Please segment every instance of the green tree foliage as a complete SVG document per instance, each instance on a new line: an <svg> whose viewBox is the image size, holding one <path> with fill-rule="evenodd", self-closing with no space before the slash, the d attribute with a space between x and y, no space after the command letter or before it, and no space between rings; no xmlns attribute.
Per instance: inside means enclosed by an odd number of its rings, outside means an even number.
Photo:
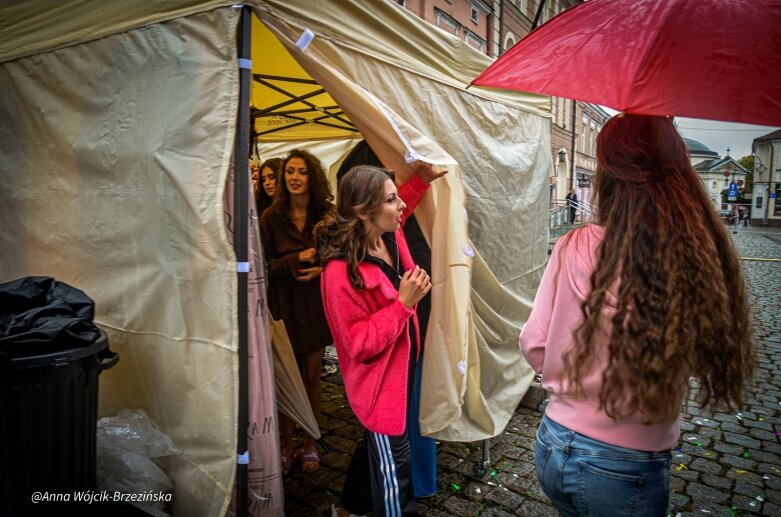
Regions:
<svg viewBox="0 0 781 517"><path fill-rule="evenodd" d="M749 193L753 192L754 165L754 158L752 155L748 155L736 160L739 164L749 171L745 179L745 183L743 186L745 189L745 193ZM750 194L748 197L751 198Z"/></svg>

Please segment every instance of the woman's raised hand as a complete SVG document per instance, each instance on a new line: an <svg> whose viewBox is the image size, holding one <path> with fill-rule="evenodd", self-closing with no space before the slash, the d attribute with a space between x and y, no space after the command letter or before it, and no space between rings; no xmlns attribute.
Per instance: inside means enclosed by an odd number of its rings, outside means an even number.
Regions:
<svg viewBox="0 0 781 517"><path fill-rule="evenodd" d="M418 266L405 272L400 281L399 294L398 299L405 305L411 308L423 298L428 292L432 286L429 276L426 271Z"/></svg>

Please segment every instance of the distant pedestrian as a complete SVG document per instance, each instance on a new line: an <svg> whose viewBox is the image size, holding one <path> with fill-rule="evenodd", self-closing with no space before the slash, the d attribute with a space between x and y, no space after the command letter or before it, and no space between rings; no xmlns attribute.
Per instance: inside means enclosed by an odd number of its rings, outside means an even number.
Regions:
<svg viewBox="0 0 781 517"><path fill-rule="evenodd" d="M536 372L542 372L542 385L551 395L537 434L536 471L541 487L562 515L637 516L665 516L668 508L671 449L679 440L681 406L688 393L690 376L697 378L693 394L700 405L739 409L755 363L749 327L747 301L743 275L731 239L689 161L686 148L669 117L626 115L611 118L597 137L597 165L594 186L598 221L576 230L557 242L540 284L531 313L520 335L520 348Z"/></svg>
<svg viewBox="0 0 781 517"><path fill-rule="evenodd" d="M567 203L568 209L568 223L573 224L575 220L577 207L577 203L578 199L574 189L571 189L569 193L565 197Z"/></svg>

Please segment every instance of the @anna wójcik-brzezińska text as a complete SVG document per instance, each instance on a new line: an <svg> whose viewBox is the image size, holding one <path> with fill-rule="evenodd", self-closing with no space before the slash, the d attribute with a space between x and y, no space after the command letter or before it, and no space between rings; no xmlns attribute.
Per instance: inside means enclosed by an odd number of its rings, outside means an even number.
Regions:
<svg viewBox="0 0 781 517"><path fill-rule="evenodd" d="M84 491L65 492L57 493L59 492L36 491L31 496L31 502L35 504L39 503L56 502L79 502L83 503L110 502L170 502L173 494L165 492L148 490L150 491L135 493L125 493L118 491L110 491L106 490L100 491L86 490Z"/></svg>

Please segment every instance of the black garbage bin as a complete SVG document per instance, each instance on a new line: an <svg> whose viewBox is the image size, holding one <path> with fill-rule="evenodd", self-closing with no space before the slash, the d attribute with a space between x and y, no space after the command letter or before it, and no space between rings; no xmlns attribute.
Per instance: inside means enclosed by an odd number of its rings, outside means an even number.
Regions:
<svg viewBox="0 0 781 517"><path fill-rule="evenodd" d="M73 502L76 493L96 489L96 434L99 373L117 364L118 355L108 350L108 338L101 330L99 338L92 344L38 355L20 356L0 361L0 515L16 516L50 514L68 510L68 506L56 505L57 499ZM38 494L47 498L34 505L33 498Z"/></svg>

